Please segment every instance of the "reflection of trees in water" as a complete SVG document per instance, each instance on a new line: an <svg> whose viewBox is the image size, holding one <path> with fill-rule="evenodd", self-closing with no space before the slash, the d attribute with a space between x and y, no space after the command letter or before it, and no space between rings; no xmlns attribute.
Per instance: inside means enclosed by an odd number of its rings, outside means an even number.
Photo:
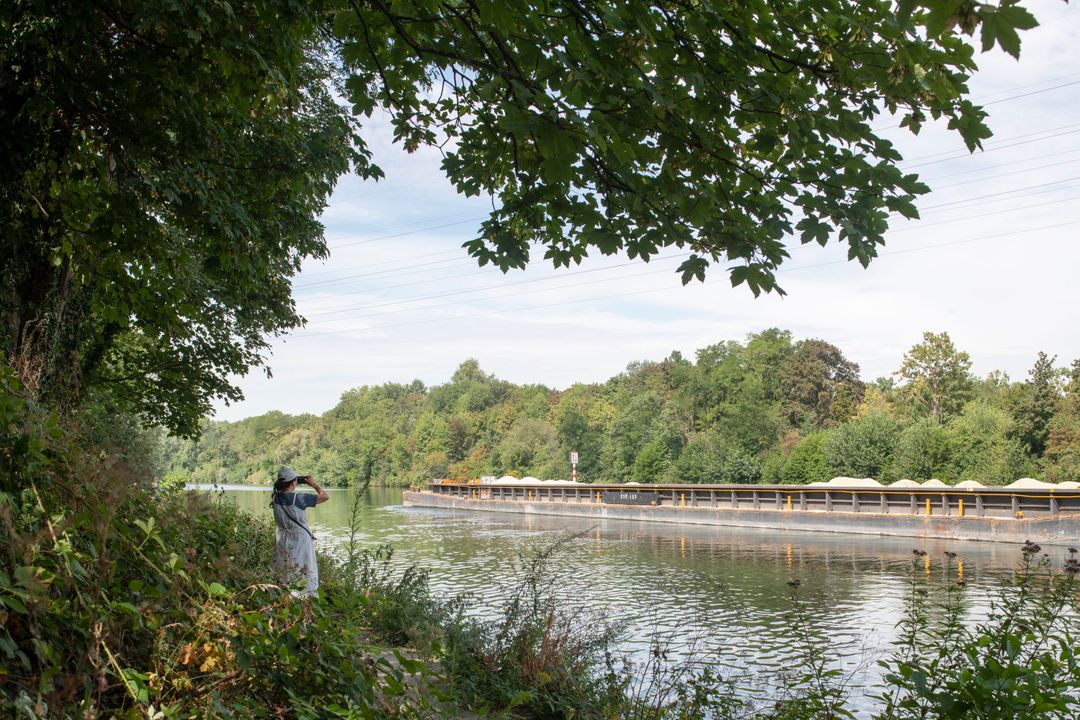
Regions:
<svg viewBox="0 0 1080 720"><path fill-rule="evenodd" d="M1002 577L1010 576L1019 554L1014 546L869 536L788 533L771 530L648 523L549 516L399 508L401 491L381 488L370 490L362 513L361 540L372 545L391 543L400 571L414 563L430 571L433 588L447 598L467 591L475 595L470 611L487 616L496 614L510 593L519 556L529 556L569 533L578 533L551 562L561 602L601 609L628 622L630 633L626 648L641 653L654 631L685 638L705 638L701 645L710 661L748 677L785 667L793 658L788 580L800 578L799 594L807 606L807 633L830 647L847 671L893 639L913 568L913 547L927 551L929 571L918 558L917 579L935 593L943 587L945 550L960 553L969 597L979 598ZM320 553L330 553L346 538L351 491L341 490L309 513ZM269 519L269 492L239 491L227 494L244 509ZM969 606L968 617L980 617L987 610L981 601ZM857 685L873 679L873 666L857 676Z"/></svg>

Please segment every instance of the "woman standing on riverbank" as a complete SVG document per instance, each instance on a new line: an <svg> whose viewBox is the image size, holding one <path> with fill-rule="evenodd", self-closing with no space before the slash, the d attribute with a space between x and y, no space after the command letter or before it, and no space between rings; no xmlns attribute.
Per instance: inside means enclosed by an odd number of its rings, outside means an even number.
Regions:
<svg viewBox="0 0 1080 720"><path fill-rule="evenodd" d="M290 467L284 466L279 469L274 486L272 505L276 525L275 546L272 560L275 572L282 583L288 585L299 579L303 579L305 584L304 591L294 591L294 594L312 596L317 595L319 583L313 535L307 523L306 510L329 499L328 494L318 485L313 476L300 476ZM296 485L301 482L313 488L317 493L296 493Z"/></svg>

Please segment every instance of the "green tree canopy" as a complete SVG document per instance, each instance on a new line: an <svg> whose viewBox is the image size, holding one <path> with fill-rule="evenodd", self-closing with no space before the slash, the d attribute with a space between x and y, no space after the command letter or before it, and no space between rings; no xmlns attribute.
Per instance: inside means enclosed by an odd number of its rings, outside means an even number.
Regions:
<svg viewBox="0 0 1080 720"><path fill-rule="evenodd" d="M180 432L193 432L214 398L240 398L229 377L261 362L267 336L298 325L289 280L304 257L325 255L322 226L317 221L337 178L351 169L369 177L379 174L367 161L353 118L334 101L335 67L321 29L325 5L272 0L235 4L211 2L26 2L4 3L0 9L0 155L0 216L3 325L0 346L39 395L55 404L72 403L85 383L106 388L127 407Z"/></svg>
<svg viewBox="0 0 1080 720"><path fill-rule="evenodd" d="M1022 385L1022 392L1018 405L1013 412L1014 418L1013 435L1024 447L1028 454L1035 456L1041 456L1045 450L1050 432L1050 425L1062 396L1059 379L1060 375L1053 365L1055 359L1040 351L1034 365L1030 371L1028 381Z"/></svg>
<svg viewBox="0 0 1080 720"><path fill-rule="evenodd" d="M904 395L921 412L928 415L939 424L960 411L971 395L974 381L970 371L971 361L967 353L957 350L947 332L939 333L925 332L921 343L915 345L905 354L901 367L896 374L906 382Z"/></svg>
<svg viewBox="0 0 1080 720"><path fill-rule="evenodd" d="M381 105L393 113L397 134L407 148L429 145L448 147L443 167L460 192L492 195L499 203L468 250L483 263L523 268L535 243L558 266L576 262L594 250L648 258L669 245L693 252L681 267L684 280L702 276L710 262L735 263L729 270L733 284L747 283L755 293L776 288L773 271L785 259L790 238L823 244L837 236L864 266L877 254L890 212L916 218L914 199L929 188L898 169L899 152L871 126L882 113L899 113L902 125L917 131L926 117L945 117L972 150L988 135L983 112L965 98L975 50L961 38L982 23L983 45L1019 51L1015 28L1033 27L1036 21L1012 0L993 5L946 1L840 0L720 3L552 2L509 0L463 3L419 0L405 4L354 2L336 17L356 112L369 113Z"/></svg>
<svg viewBox="0 0 1080 720"><path fill-rule="evenodd" d="M785 420L794 428L814 426L825 427L837 425L851 416L863 398L864 386L859 377L859 365L845 358L839 348L822 340L801 340L780 367L781 385L783 390L782 411Z"/></svg>
<svg viewBox="0 0 1080 720"><path fill-rule="evenodd" d="M850 257L865 265L875 256L891 213L915 217L914 199L928 188L898 168L900 154L872 126L884 112L915 132L927 117L944 118L972 149L989 135L984 113L965 97L976 51L964 36L980 31L983 48L1020 49L1016 30L1034 26L1034 19L1013 0L993 4L930 0L826 0L692 4L564 0L417 0L407 3L360 0L263 0L234 4L205 0L12 1L0 5L0 143L5 161L0 171L2 350L28 386L55 405L76 402L84 385L106 388L122 405L178 432L192 433L214 399L241 397L229 378L263 362L267 336L299 325L288 282L304 258L326 254L319 215L337 178L350 169L370 178L382 173L369 163L357 120L382 106L393 116L397 139L406 150L435 145L445 152L443 170L461 193L492 195L494 209L467 250L481 262L521 268L535 245L558 267L595 252L648 258L670 245L688 250L682 279L702 278L710 263L724 264L733 283L771 291L788 243L846 242ZM470 411L494 399L481 393L466 398Z"/></svg>

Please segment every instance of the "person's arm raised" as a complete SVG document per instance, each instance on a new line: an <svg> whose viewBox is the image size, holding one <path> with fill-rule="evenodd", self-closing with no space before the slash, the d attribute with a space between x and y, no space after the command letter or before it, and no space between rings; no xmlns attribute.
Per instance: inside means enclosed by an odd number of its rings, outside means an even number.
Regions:
<svg viewBox="0 0 1080 720"><path fill-rule="evenodd" d="M329 496L323 488L321 488L315 480L314 476L308 476L307 480L307 484L317 492L316 505L320 504L328 500Z"/></svg>

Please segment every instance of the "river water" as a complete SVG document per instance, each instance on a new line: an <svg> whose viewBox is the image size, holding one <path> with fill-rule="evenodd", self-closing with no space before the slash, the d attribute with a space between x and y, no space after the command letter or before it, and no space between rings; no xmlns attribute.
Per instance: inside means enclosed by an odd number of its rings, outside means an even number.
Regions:
<svg viewBox="0 0 1080 720"><path fill-rule="evenodd" d="M670 639L676 652L693 646L698 658L721 668L745 692L758 698L772 695L801 652L796 636L800 627L830 648L832 663L848 679L856 696L874 693L879 671L873 661L889 650L914 577L937 595L947 583L945 551L957 552L965 584L971 618L984 613L987 594L1013 572L1020 558L1019 545L631 522L402 507L400 489L373 488L359 502L361 542L370 546L391 544L402 569L412 563L429 571L432 586L445 598L471 593L471 611L484 617L497 614L527 559L556 542L562 542L550 561L560 597L569 606L592 609L627 623L626 650L640 656L654 636ZM331 500L308 512L320 552L332 552L346 538L354 490L330 490ZM269 517L267 488L227 486L224 495L253 514ZM793 620L790 581L797 579L805 616L803 624ZM1066 548L1046 548L1058 565L1065 558ZM856 703L864 716L873 703L865 698ZM928 552L925 558L914 557L915 548Z"/></svg>

